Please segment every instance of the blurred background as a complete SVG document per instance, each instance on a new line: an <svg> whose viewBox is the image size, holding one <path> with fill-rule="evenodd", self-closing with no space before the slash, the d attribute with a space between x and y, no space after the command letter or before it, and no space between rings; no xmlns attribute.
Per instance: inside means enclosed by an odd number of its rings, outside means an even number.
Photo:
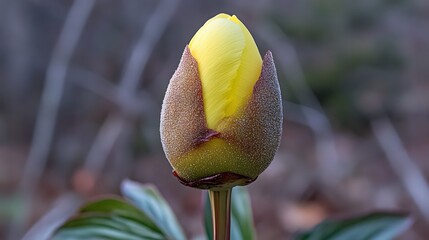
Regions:
<svg viewBox="0 0 429 240"><path fill-rule="evenodd" d="M427 239L429 232L429 87L429 0L286 0L238 1L130 0L121 1L69 0L0 0L0 239L46 239L52 229L66 219L85 201L98 195L118 194L121 180L128 178L156 185L172 206L190 239L203 235L201 191L181 186L171 174L171 168L162 151L159 136L159 115L162 101L168 82L178 64L184 48L194 34L206 20L221 12L238 15L252 33L262 55L269 49L273 52L283 96L285 117L283 137L279 151L270 167L249 187L254 213L254 219L259 239L287 239L293 232L311 227L326 217L343 216L375 210L409 211L416 222L402 239Z"/></svg>

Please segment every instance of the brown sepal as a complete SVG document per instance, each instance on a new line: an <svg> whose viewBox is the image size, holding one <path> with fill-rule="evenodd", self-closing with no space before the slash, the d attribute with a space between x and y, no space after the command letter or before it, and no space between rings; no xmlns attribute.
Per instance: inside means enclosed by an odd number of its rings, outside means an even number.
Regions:
<svg viewBox="0 0 429 240"><path fill-rule="evenodd" d="M219 190L231 188L235 186L243 186L247 185L251 183L257 179L257 177L253 178L253 179L248 177L233 173L229 172L222 173L207 177L193 181L188 181L180 177L177 172L173 170L173 174L179 181L181 183L186 186L202 189Z"/></svg>
<svg viewBox="0 0 429 240"><path fill-rule="evenodd" d="M199 78L198 65L196 61L191 54L188 46L186 46L178 67L169 83L163 103L161 114L161 122L160 127L161 139L165 153L169 161L173 162L181 156L186 153L193 150L197 146L220 134L215 131L207 128L205 117L201 82Z"/></svg>

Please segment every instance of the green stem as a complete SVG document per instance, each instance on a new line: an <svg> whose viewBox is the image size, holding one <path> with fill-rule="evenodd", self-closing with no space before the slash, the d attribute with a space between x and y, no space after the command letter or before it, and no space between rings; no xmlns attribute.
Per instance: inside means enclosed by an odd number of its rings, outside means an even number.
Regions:
<svg viewBox="0 0 429 240"><path fill-rule="evenodd" d="M209 190L209 195L212 213L213 231L214 236L213 240L230 240L230 213L231 193L232 189L228 187L228 189L216 191L212 190Z"/></svg>

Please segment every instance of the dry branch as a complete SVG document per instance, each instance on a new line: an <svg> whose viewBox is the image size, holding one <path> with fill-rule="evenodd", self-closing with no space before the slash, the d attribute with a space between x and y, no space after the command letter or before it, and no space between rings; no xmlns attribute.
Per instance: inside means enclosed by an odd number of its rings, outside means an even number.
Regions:
<svg viewBox="0 0 429 240"><path fill-rule="evenodd" d="M93 175L96 179L102 170L109 155L121 133L125 127L129 127L126 116L127 110L127 103L132 102L135 97L136 91L138 87L140 78L158 41L159 41L175 11L179 0L165 0L160 2L155 10L148 20L142 33L136 44L132 50L131 55L122 75L118 89L120 106L122 111L119 113L111 113L101 127L86 159L84 168L89 170ZM109 136L110 139L106 139L105 136Z"/></svg>
<svg viewBox="0 0 429 240"><path fill-rule="evenodd" d="M69 63L88 18L95 4L95 0L76 0L73 4L67 16L58 40L54 48L52 56L46 74L45 84L37 118L29 155L25 165L20 187L19 191L24 197L27 203L31 205L31 198L39 182L45 168L55 128L57 115L63 93ZM10 228L9 239L17 239L17 236L26 223L28 217L24 217L22 223L14 222ZM24 214L31 215L28 212Z"/></svg>
<svg viewBox="0 0 429 240"><path fill-rule="evenodd" d="M397 175L417 207L420 211L426 221L429 223L429 185L422 171L408 153L403 144L396 129L388 118L380 119L371 123L372 129L381 147L385 153L389 164Z"/></svg>
<svg viewBox="0 0 429 240"><path fill-rule="evenodd" d="M53 207L32 226L27 232L21 240L35 240L33 239L42 240L49 239L54 230L66 221L70 217L75 213L78 208L82 203L82 199L74 193L63 193L52 205Z"/></svg>
<svg viewBox="0 0 429 240"><path fill-rule="evenodd" d="M72 6L67 17L57 43L54 49L50 63L47 70L46 79L41 102L37 118L30 152L24 170L24 174L22 180L22 187L26 192L32 190L39 181L45 167L56 123L56 119L63 92L69 63L77 44L83 29L92 10L96 0L76 0Z"/></svg>

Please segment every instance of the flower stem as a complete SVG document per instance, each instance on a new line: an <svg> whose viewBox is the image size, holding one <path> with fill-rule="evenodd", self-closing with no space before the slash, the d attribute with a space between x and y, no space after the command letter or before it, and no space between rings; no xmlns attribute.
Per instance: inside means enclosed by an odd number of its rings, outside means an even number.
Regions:
<svg viewBox="0 0 429 240"><path fill-rule="evenodd" d="M229 189L214 191L216 190L209 190L209 195L211 207L212 214L213 230L214 235L213 240L230 240L230 212L231 194L232 188L227 188Z"/></svg>

